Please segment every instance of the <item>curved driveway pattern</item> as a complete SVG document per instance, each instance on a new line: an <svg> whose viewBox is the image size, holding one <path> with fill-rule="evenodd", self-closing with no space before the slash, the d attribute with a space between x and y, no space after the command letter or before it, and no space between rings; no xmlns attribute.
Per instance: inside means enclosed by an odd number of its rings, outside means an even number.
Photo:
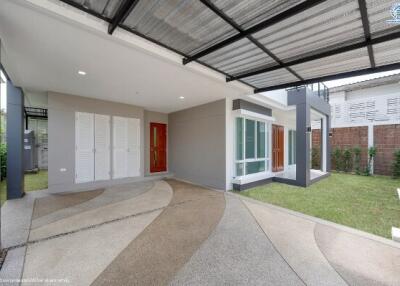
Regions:
<svg viewBox="0 0 400 286"><path fill-rule="evenodd" d="M251 215L246 209L240 200L232 196L226 196L226 207L224 215L219 224L209 238L195 254L192 258L178 274L170 285L289 285L304 285L301 280L274 248L270 241L266 237Z"/></svg>
<svg viewBox="0 0 400 286"><path fill-rule="evenodd" d="M70 285L319 285L400 285L400 247L397 243L352 229L230 193L219 192L175 180L165 180L130 184L87 192L53 195L43 192L6 206L6 211L11 205L32 206L20 218L30 217L30 231L25 243L10 248L0 274L0 279L34 279L36 285L43 279L62 279ZM16 233L16 227L6 232L14 237L23 238L25 234ZM8 214L4 225L10 225Z"/></svg>

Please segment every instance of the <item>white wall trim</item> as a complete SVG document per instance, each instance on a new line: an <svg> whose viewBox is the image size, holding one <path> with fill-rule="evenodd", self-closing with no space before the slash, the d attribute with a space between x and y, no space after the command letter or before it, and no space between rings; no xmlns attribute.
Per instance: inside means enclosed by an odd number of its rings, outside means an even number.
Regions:
<svg viewBox="0 0 400 286"><path fill-rule="evenodd" d="M234 184L240 184L240 185L249 183L261 180L275 177L275 174L271 172L260 172L262 173L257 173L239 177L234 178L230 181Z"/></svg>
<svg viewBox="0 0 400 286"><path fill-rule="evenodd" d="M321 140L322 144L322 170L323 172L327 172L327 166L328 162L327 153L327 139L329 131L327 127L328 127L327 120L327 116L324 115L322 118L322 129L323 131Z"/></svg>
<svg viewBox="0 0 400 286"><path fill-rule="evenodd" d="M371 124L369 125L368 126L368 133L367 131L368 137L368 149L374 146L374 126L375 125ZM374 174L374 159L372 158L371 162L371 166L370 170L371 174ZM368 157L369 159L369 154Z"/></svg>

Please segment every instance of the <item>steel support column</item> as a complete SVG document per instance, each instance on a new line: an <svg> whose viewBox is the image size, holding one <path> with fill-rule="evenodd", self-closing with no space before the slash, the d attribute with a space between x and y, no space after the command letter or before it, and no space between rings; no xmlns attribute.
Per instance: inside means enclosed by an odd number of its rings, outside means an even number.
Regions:
<svg viewBox="0 0 400 286"><path fill-rule="evenodd" d="M7 199L12 199L21 198L24 194L24 174L23 161L24 151L23 147L24 127L24 96L22 90L19 88L14 86L11 81L7 81Z"/></svg>

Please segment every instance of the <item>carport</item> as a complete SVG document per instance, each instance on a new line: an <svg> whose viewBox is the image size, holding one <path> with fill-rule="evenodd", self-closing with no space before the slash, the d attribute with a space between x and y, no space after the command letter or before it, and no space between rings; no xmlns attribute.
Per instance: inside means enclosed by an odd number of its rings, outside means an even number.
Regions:
<svg viewBox="0 0 400 286"><path fill-rule="evenodd" d="M181 56L183 65L191 65L195 62L224 75L226 82L240 82L250 87L256 93L303 86L330 80L396 69L400 68L400 50L395 48L400 44L400 27L392 21L392 1L354 0L332 1L321 0L317 1L239 1L210 0L190 1L128 1L102 2L61 0L65 3L81 10L106 22L108 34L113 35L117 29L132 33L167 49ZM298 129L305 131L297 133L298 151L297 178L290 183L305 186L311 184L309 161L310 143L306 136L310 125L307 115L312 107L309 103L306 108L297 111ZM324 110L322 133L325 139L321 150L325 150L323 168L325 173L330 171L329 125L330 119L330 111L328 103L320 101L318 111ZM291 101L299 103L299 97L304 97L303 102L315 101L311 98L306 100L307 89L297 89ZM323 95L325 102L330 99Z"/></svg>
<svg viewBox="0 0 400 286"><path fill-rule="evenodd" d="M329 174L329 99L323 91L310 92L306 86L319 82L400 68L400 25L393 21L393 0L296 0L274 1L252 0L101 0L3 0L0 9L1 69L7 71L9 107L8 130L9 200L23 197L23 169L24 89L37 89L50 94L49 123L49 143L60 148L50 155L49 176L60 195L46 190L7 202L6 232L3 246L12 252L19 264L17 277L54 274L54 278L65 278L66 269L71 271L73 279L86 279L83 283L106 284L113 280L126 285L138 280L147 285L174 281L178 285L219 281L231 276L233 285L247 283L249 274L264 282L302 285L308 279L318 285L315 273L337 285L345 284L345 276L360 282L364 276L373 281L398 278L397 265L393 264L398 246L310 218L238 198L233 194L218 192L182 181L159 179L175 170L177 179L183 173L196 170L203 181L211 181L225 190L229 189L233 134L227 131L234 99L240 101L236 112L260 113L260 107L249 99L249 94L289 88L288 106L296 106L296 179L284 180L288 183L307 186L315 179L310 176L310 119L312 110L321 114L323 162L322 171ZM134 134L135 172L127 174L127 163L116 177L109 161L100 180L91 172L89 181L77 180L77 137L89 134L93 141L96 123L101 138L115 138L114 133ZM153 122L185 127L168 133L168 145L186 145L196 140L198 145L168 153L169 163L178 157L183 164L158 176L146 172L151 150L149 128ZM103 143L104 158L111 161L111 143ZM344 262L343 276L332 267L331 261ZM298 240L281 240L293 237L295 228L304 230ZM374 257L385 257L385 274L381 275L379 260ZM124 145L118 158L122 162L130 148ZM365 249L377 248L368 259L364 259ZM354 260L348 260L353 246L358 246ZM261 106L268 121L273 110ZM89 144L86 155L95 153L93 146ZM289 227L281 232L280 222L288 223ZM191 127L192 114L200 125ZM76 126L88 127L77 135ZM304 269L307 258L314 268ZM251 240L255 243L247 249L242 246ZM220 140L207 140L214 135L221 135ZM239 258L242 266L230 265ZM129 129L130 119L134 119L134 129ZM93 157L85 170L96 162ZM191 156L196 148L200 156ZM48 257L60 259L54 263ZM211 270L213 275L203 275ZM385 256L378 255L384 249ZM370 271L370 260L374 268Z"/></svg>
<svg viewBox="0 0 400 286"><path fill-rule="evenodd" d="M134 35L170 51L189 68L199 69L203 67L225 77L228 87L237 88L231 82L238 82L243 91L243 86L256 93L292 87L297 87L329 80L400 68L400 25L393 21L391 10L395 9L391 1L353 0L329 1L325 0L311 1L261 1L257 0L245 1L204 0L196 1L142 1L136 0L100 1L78 0L43 1L39 3L20 0L18 2L31 8L50 10L68 19L69 15L63 12L79 10L85 12L85 19L73 18L89 26L91 20L96 19L97 30L106 27L102 32L107 33L121 41L125 39L121 33ZM9 120L17 124L11 130L21 130L23 122L17 118L23 116L23 111L19 110L18 114L14 113L15 120ZM10 161L19 162L22 152L10 153ZM20 149L22 142L13 142L14 149ZM19 182L10 182L10 186L22 186ZM22 196L22 190L18 195L14 189L12 197ZM300 128L306 130L309 126L305 122ZM22 176L13 176L13 180L21 180ZM7 36L3 44L7 49ZM6 68L11 64L6 62L3 66ZM23 88L24 80L18 82ZM328 134L329 124L324 132ZM324 167L329 173L329 165ZM309 176L308 169L304 175ZM16 174L22 173L17 169Z"/></svg>

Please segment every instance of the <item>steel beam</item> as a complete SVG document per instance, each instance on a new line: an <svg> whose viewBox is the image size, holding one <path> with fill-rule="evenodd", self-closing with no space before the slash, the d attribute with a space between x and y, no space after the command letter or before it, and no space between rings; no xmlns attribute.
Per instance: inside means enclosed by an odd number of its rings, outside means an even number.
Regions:
<svg viewBox="0 0 400 286"><path fill-rule="evenodd" d="M340 79L350 77L364 75L372 73L382 72L389 71L397 69L400 69L400 62L398 63L390 64L382 66L377 67L358 70L331 75L319 77L302 81L293 82L285 84L277 85L268 87L260 88L255 88L255 93L265 92L268 91L293 87L305 85L320 82Z"/></svg>
<svg viewBox="0 0 400 286"><path fill-rule="evenodd" d="M278 63L278 65L282 66L283 62L274 54L251 35L246 35L243 29L232 19L222 11L210 1L208 0L200 0L203 4L211 10L222 19L230 25L240 33L238 34L244 34L245 37L270 57ZM304 80L298 74L288 67L287 70L300 80Z"/></svg>
<svg viewBox="0 0 400 286"><path fill-rule="evenodd" d="M76 8L89 14L96 17L101 19L107 22L109 22L112 20L108 18L103 16L103 15L87 8L80 4L74 1L70 0L60 0L60 1L65 3Z"/></svg>
<svg viewBox="0 0 400 286"><path fill-rule="evenodd" d="M357 49L366 47L369 45L373 45L389 41L400 38L400 31L393 33L389 34L376 38L372 39L368 42L364 41L352 44L335 49L326 51L321 53L315 54L294 60L286 62L281 66L277 65L263 68L247 72L242 73L238 75L230 77L227 77L227 82L240 79L272 71L277 70L284 67L288 67L296 65L327 57L343 53Z"/></svg>
<svg viewBox="0 0 400 286"><path fill-rule="evenodd" d="M371 38L369 23L367 8L365 0L358 0L359 7L360 11L363 28L364 31L365 41L367 45L368 53L370 61L371 68L375 68L375 61L372 44L370 44Z"/></svg>
<svg viewBox="0 0 400 286"><path fill-rule="evenodd" d="M186 64L192 61L196 60L209 54L228 45L240 40L244 38L248 35L251 35L260 31L275 24L294 16L315 6L326 1L327 0L307 0L283 12L272 17L257 24L250 28L243 31L243 33L239 33L220 42L204 50L199 52L192 56L188 57L183 60L183 64Z"/></svg>
<svg viewBox="0 0 400 286"><path fill-rule="evenodd" d="M139 1L140 0L125 0L120 6L117 11L108 28L108 33L111 35L118 26L122 23L123 23L126 18L132 11Z"/></svg>

